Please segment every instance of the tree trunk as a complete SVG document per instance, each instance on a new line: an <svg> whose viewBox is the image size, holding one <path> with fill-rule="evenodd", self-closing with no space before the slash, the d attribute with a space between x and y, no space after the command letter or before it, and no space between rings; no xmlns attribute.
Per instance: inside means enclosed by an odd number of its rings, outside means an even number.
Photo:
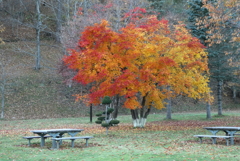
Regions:
<svg viewBox="0 0 240 161"><path fill-rule="evenodd" d="M114 110L112 114L113 119L117 119L119 106L121 105L119 105L120 103L120 98L118 94L115 99L116 99L116 105L114 106Z"/></svg>
<svg viewBox="0 0 240 161"><path fill-rule="evenodd" d="M145 105L146 99L145 101L146 97L145 95L142 100L142 108L140 110L140 118L138 112L139 109L131 110L131 113L133 121L133 127L145 127L145 125L147 121L147 117L149 114L151 110L151 106L146 109L148 110L144 109L146 108Z"/></svg>
<svg viewBox="0 0 240 161"><path fill-rule="evenodd" d="M62 0L58 0L58 4L56 5L58 5L57 10L56 14L57 12L56 18L57 16L56 25L56 41L58 42L62 41L60 39L61 35L62 23L62 12L63 8L62 4Z"/></svg>
<svg viewBox="0 0 240 161"><path fill-rule="evenodd" d="M40 0L37 0L36 3L37 20L36 29L36 45L37 49L36 54L36 60L35 69L38 70L40 69L40 63L41 55L40 44L40 40L41 24L42 23L41 20L40 5Z"/></svg>
<svg viewBox="0 0 240 161"><path fill-rule="evenodd" d="M169 98L167 101L167 112L166 119L172 119L171 115L172 113L171 103L171 99Z"/></svg>
<svg viewBox="0 0 240 161"><path fill-rule="evenodd" d="M1 118L3 119L4 118L4 114L5 102L5 85L2 85L1 90L2 97L1 106L2 106L1 113Z"/></svg>
<svg viewBox="0 0 240 161"><path fill-rule="evenodd" d="M208 102L206 106L206 112L207 116L206 117L207 119L211 119L211 106L209 102Z"/></svg>
<svg viewBox="0 0 240 161"><path fill-rule="evenodd" d="M90 123L92 123L92 116L93 118L92 111L92 104L90 104Z"/></svg>
<svg viewBox="0 0 240 161"><path fill-rule="evenodd" d="M166 119L172 119L171 114L172 114L172 110L171 106L172 108L171 104L171 100L170 96L167 100L167 112ZM168 85L167 90L170 91L170 86L169 87Z"/></svg>
<svg viewBox="0 0 240 161"><path fill-rule="evenodd" d="M222 115L222 83L223 85L222 81L218 81L218 87L217 85L218 89L217 95L218 99L218 115Z"/></svg>
<svg viewBox="0 0 240 161"><path fill-rule="evenodd" d="M234 86L232 87L233 93L233 100L235 104L236 102L236 87Z"/></svg>
<svg viewBox="0 0 240 161"><path fill-rule="evenodd" d="M138 109L134 109L136 110L131 110L131 113L133 121L133 127L140 127L139 122Z"/></svg>
<svg viewBox="0 0 240 161"><path fill-rule="evenodd" d="M122 7L121 9L121 3L120 5L121 1L122 0L118 0L116 1L115 1L117 5L116 10L116 20L115 27L115 31L119 31L121 20L122 22L121 18L122 20L121 15L122 17L121 13L122 9L121 11Z"/></svg>
<svg viewBox="0 0 240 161"><path fill-rule="evenodd" d="M1 61L0 63L2 70L2 78L1 93L2 97L1 104L1 117L3 120L4 117L4 115L5 111L4 113L5 107L5 92L6 78L5 68L3 64L1 64Z"/></svg>

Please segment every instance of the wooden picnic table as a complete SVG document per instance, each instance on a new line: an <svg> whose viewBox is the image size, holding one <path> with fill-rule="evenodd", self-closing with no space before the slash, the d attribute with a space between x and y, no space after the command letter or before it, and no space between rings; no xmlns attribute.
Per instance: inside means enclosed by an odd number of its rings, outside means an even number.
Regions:
<svg viewBox="0 0 240 161"><path fill-rule="evenodd" d="M230 140L230 144L233 145L234 145L234 134L239 131L240 131L240 127L205 127L203 128L209 131L214 135L215 135L220 131L222 131L226 133L226 136L231 136Z"/></svg>
<svg viewBox="0 0 240 161"><path fill-rule="evenodd" d="M45 140L44 136L47 134L53 137L54 138L60 137L58 138L60 138L64 135L62 134L68 133L71 137L75 137L74 136L82 131L85 131L82 129L48 129L44 130L34 130L30 131L33 132L33 133L38 135L41 136L41 142L40 146L42 147L45 146ZM52 148L55 148L56 147L55 143L56 144L54 140L52 140Z"/></svg>

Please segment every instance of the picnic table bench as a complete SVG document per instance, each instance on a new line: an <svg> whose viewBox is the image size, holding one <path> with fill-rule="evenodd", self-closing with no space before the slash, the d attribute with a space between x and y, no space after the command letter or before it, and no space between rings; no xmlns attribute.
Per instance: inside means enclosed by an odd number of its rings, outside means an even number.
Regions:
<svg viewBox="0 0 240 161"><path fill-rule="evenodd" d="M31 146L31 140L35 138L41 138L41 136L26 136L22 138L27 139L28 139L28 146ZM47 136L42 137L45 139L49 137L53 137L49 135Z"/></svg>
<svg viewBox="0 0 240 161"><path fill-rule="evenodd" d="M32 130L33 133L38 135L40 136L26 136L22 138L27 139L28 139L29 143L29 146L31 146L31 140L35 138L41 138L41 146L42 148L45 144L45 139L49 137L52 137L52 149L58 149L62 142L62 140L71 140L71 146L74 147L74 141L77 139L85 139L86 141L86 146L88 146L88 140L91 138L93 138L93 136L83 136L75 137L76 134L84 130L82 129L48 129L44 130ZM72 137L63 137L63 134L66 133L70 135ZM49 135L46 135L47 134Z"/></svg>
<svg viewBox="0 0 240 161"><path fill-rule="evenodd" d="M205 127L203 128L211 132L213 136L214 135L215 135L220 131L221 131L225 132L226 136L231 136L230 141L231 145L234 145L234 135L238 135L240 134L236 133L240 131L240 127L235 127L222 126L218 127Z"/></svg>
<svg viewBox="0 0 240 161"><path fill-rule="evenodd" d="M93 138L93 136L82 136L78 137L70 137L56 138L52 138L53 141L56 141L57 146L56 149L59 149L60 145L60 141L65 140L71 140L71 147L74 147L74 141L77 139L85 139L86 141L86 146L88 146L88 139Z"/></svg>
<svg viewBox="0 0 240 161"><path fill-rule="evenodd" d="M217 138L222 138L226 139L226 143L228 147L229 143L229 140L234 136L227 136L213 135L194 135L194 137L198 137L200 139L200 143L202 143L202 138L206 138L204 137L211 138L212 139L212 143L214 144L218 143L216 141Z"/></svg>
<svg viewBox="0 0 240 161"><path fill-rule="evenodd" d="M66 133L68 134L72 137L74 137L74 136L84 130L82 129L47 129L45 130L33 130L30 132L34 132L32 133L39 135L41 138L41 146L42 148L45 144L45 141L44 136L48 135L47 134L53 137L54 138L61 138L64 136L62 135ZM56 144L54 143L56 143L53 139L52 142L52 149L56 148Z"/></svg>

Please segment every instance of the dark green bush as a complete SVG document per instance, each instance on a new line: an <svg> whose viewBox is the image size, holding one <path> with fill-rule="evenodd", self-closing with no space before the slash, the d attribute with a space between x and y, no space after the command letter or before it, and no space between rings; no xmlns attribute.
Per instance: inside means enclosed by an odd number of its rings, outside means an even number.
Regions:
<svg viewBox="0 0 240 161"><path fill-rule="evenodd" d="M105 117L98 117L98 120L102 121L105 120Z"/></svg>
<svg viewBox="0 0 240 161"><path fill-rule="evenodd" d="M101 114L103 113L99 113L95 115L98 117L103 115Z"/></svg>
<svg viewBox="0 0 240 161"><path fill-rule="evenodd" d="M95 121L96 124L101 124L103 122L100 120Z"/></svg>
<svg viewBox="0 0 240 161"><path fill-rule="evenodd" d="M108 123L102 123L102 125L101 123L102 127L109 127L111 125Z"/></svg>
<svg viewBox="0 0 240 161"><path fill-rule="evenodd" d="M113 112L115 110L113 108L109 108L107 111L107 114L109 114Z"/></svg>
<svg viewBox="0 0 240 161"><path fill-rule="evenodd" d="M119 124L121 122L118 120L112 120L108 123L111 124Z"/></svg>
<svg viewBox="0 0 240 161"><path fill-rule="evenodd" d="M102 101L102 104L110 104L112 102L109 96L105 96Z"/></svg>

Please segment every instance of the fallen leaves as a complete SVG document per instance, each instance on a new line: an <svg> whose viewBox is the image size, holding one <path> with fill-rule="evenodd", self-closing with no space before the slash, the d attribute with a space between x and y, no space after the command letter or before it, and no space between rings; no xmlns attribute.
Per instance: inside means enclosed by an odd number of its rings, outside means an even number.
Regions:
<svg viewBox="0 0 240 161"><path fill-rule="evenodd" d="M133 128L131 123L121 123L121 125L119 125L111 127L111 132L115 134L115 133L122 134L130 132L130 133L134 134L144 132L165 131L177 131L194 130L198 130L204 128L202 127L211 126L239 126L239 124L240 118L232 116L232 117L223 118L219 119L206 121L207 120L184 120L178 121L174 120L160 121L156 121L150 122L146 124L145 128ZM67 124L55 125L57 124L46 125L42 124L41 127L39 124L38 129L56 129L66 128L81 129L85 129L83 130L85 131L81 132L81 135L89 134L87 135L101 134L105 133L105 129L95 124L78 124L70 125L72 124ZM19 136L34 135L29 131L33 130L32 125L30 124L23 127L22 124L15 124L10 125L4 124L4 126L0 131L0 135L3 136ZM114 137L116 136L112 134L111 133L109 137Z"/></svg>

